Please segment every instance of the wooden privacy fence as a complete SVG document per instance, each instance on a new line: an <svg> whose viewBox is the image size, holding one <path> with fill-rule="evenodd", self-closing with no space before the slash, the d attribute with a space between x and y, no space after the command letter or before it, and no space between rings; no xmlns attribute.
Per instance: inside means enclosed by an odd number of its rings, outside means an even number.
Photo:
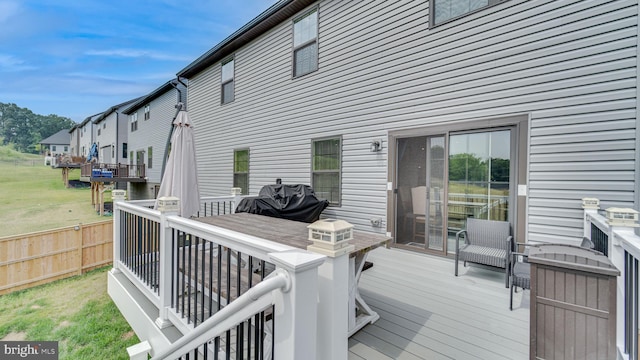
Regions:
<svg viewBox="0 0 640 360"><path fill-rule="evenodd" d="M81 274L90 270L112 263L113 255L113 229L112 220L73 226L58 229L0 238L0 295L69 277Z"/></svg>

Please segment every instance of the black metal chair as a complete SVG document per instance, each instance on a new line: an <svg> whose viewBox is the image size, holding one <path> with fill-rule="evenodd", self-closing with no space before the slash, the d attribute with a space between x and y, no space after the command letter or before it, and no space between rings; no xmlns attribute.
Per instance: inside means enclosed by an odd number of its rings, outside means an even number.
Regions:
<svg viewBox="0 0 640 360"><path fill-rule="evenodd" d="M528 261L528 254L525 247L532 245L522 244L515 244L515 249L512 253L510 277L510 310L513 310L513 294L515 289L517 292L517 286L523 289L530 289L531 276L530 275L530 265ZM521 246L525 248L522 252L518 252L518 246Z"/></svg>

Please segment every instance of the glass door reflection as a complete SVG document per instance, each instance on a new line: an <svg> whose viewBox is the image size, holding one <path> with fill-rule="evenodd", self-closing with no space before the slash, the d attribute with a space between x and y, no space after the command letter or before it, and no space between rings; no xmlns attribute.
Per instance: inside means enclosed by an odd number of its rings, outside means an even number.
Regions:
<svg viewBox="0 0 640 360"><path fill-rule="evenodd" d="M466 219L470 217L491 220L510 221L510 211L509 207L510 189L511 155L511 130L499 130L449 135L448 205L448 253L455 252L454 240L456 232L466 227Z"/></svg>

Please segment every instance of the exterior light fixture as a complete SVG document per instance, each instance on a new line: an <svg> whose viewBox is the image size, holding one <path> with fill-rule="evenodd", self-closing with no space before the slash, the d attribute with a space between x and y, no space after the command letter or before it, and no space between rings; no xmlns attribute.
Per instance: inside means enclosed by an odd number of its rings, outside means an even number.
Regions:
<svg viewBox="0 0 640 360"><path fill-rule="evenodd" d="M313 245L309 245L307 249L325 255L333 257L348 253L354 249L354 246L348 243L353 237L353 228L354 226L343 220L333 219L323 219L306 226L309 230L309 240L313 242Z"/></svg>
<svg viewBox="0 0 640 360"><path fill-rule="evenodd" d="M638 211L630 208L607 208L606 213L607 223L612 226L636 227L640 226L637 224L638 218Z"/></svg>
<svg viewBox="0 0 640 360"><path fill-rule="evenodd" d="M161 212L178 212L180 208L179 201L180 200L176 197L161 197L157 199L157 209Z"/></svg>
<svg viewBox="0 0 640 360"><path fill-rule="evenodd" d="M119 190L113 189L111 195L112 193L112 199L115 201L124 201L126 198L126 190Z"/></svg>
<svg viewBox="0 0 640 360"><path fill-rule="evenodd" d="M599 209L599 199L595 198L583 198L582 201L583 202L582 207L585 209Z"/></svg>
<svg viewBox="0 0 640 360"><path fill-rule="evenodd" d="M370 151L373 152L378 152L382 150L382 140L378 139L374 139L370 144Z"/></svg>

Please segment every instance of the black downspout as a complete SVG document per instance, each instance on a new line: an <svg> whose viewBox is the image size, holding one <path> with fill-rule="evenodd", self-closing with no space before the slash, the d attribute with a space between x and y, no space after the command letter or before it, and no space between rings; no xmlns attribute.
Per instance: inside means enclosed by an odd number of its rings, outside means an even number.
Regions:
<svg viewBox="0 0 640 360"><path fill-rule="evenodd" d="M115 110L116 116L116 141L115 148L116 146L115 153L115 160L116 166L118 173L120 170L120 166L118 153L119 143L119 114L118 110ZM114 187L115 189L119 189L118 184L120 183L116 182Z"/></svg>
<svg viewBox="0 0 640 360"><path fill-rule="evenodd" d="M116 116L116 142L115 147L116 145L115 154L115 158L116 162L115 163L119 165L118 149L119 145L119 114L118 110L115 110Z"/></svg>

